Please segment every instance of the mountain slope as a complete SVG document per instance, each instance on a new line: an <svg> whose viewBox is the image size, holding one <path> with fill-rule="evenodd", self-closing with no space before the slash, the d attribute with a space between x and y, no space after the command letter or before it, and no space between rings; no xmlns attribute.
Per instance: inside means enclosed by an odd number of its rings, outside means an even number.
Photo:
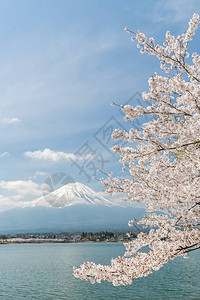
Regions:
<svg viewBox="0 0 200 300"><path fill-rule="evenodd" d="M0 213L0 233L15 232L33 232L56 231L84 231L107 230L129 230L128 221L133 218L140 219L143 215L145 210L138 208L112 207L100 205L99 206L87 205L76 205L68 207L60 208L49 207L51 208L44 207L24 208L19 208L6 211Z"/></svg>

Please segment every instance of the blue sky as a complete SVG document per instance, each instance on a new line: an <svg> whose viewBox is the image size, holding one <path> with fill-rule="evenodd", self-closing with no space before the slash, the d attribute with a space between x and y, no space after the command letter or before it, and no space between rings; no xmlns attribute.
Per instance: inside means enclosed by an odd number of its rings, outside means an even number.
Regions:
<svg viewBox="0 0 200 300"><path fill-rule="evenodd" d="M115 0L83 0L76 1L64 0L5 0L0 2L0 139L0 210L12 205L16 202L35 198L41 195L42 185L50 175L60 173L69 174L76 181L84 183L97 190L102 190L96 181L88 180L87 176L80 173L78 167L72 164L71 158L78 159L79 167L84 161L85 154L78 156L77 152L86 142L105 162L95 167L102 167L107 173L112 169L116 175L120 170L117 157L113 157L108 150L110 143L106 144L106 149L102 144L102 135L105 130L104 124L110 120L110 129L118 125L128 128L117 108L109 106L112 101L123 104L134 94L148 89L147 80L155 71L159 72L159 64L154 57L141 55L127 33L123 30L125 26L133 30L140 30L148 36L153 36L158 42L163 43L165 31L169 30L175 35L183 32L187 27L187 23L194 12L200 13L200 2L196 0L159 1ZM199 45L199 31L192 44L193 48L198 51ZM137 94L132 100L133 105L138 102ZM89 175L93 175L91 169Z"/></svg>

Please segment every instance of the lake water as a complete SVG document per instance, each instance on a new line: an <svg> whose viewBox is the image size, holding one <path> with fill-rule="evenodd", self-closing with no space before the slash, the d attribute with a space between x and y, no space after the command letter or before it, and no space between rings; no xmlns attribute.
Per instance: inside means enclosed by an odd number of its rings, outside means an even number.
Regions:
<svg viewBox="0 0 200 300"><path fill-rule="evenodd" d="M123 244L119 243L104 243L100 244L96 243L84 244L47 244L13 245L0 245L0 300L36 299L45 300L76 299L84 300L97 299L128 299L126 300L149 299L153 300L160 299L194 299L200 299L200 251L195 252L190 254L190 259L178 258L164 266L161 270L156 272L145 278L136 279L131 286L127 286L113 287L111 283L104 282L101 284L92 285L88 282L77 279L73 276L73 266L78 265L83 261L89 260L98 263L109 263L109 259L123 254L124 248Z"/></svg>

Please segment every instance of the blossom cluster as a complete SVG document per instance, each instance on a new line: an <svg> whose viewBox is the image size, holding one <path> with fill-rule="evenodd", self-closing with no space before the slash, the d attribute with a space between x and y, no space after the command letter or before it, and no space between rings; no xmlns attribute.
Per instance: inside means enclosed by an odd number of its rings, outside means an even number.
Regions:
<svg viewBox="0 0 200 300"><path fill-rule="evenodd" d="M127 178L113 177L111 172L107 179L100 179L108 193L121 193L127 195L127 200L145 203L147 215L138 222L134 219L129 222L129 226L136 226L142 228L148 228L147 233L140 232L137 238L125 244L126 250L124 256L112 259L110 265L104 266L88 262L74 268L74 275L79 278L89 280L93 283L105 280L110 281L115 285L124 285L131 284L133 279L149 275L152 271L157 270L170 260L178 256L187 257L189 252L200 248L200 116L200 56L194 52L189 60L188 46L194 35L200 21L198 15L194 14L185 33L176 38L167 31L165 41L162 46L156 45L153 38L148 39L143 33L137 32L133 39L137 41L141 52L156 56L160 61L160 66L169 75L161 76L156 74L149 79L149 92L142 95L144 100L150 103L147 107L127 105L120 107L125 114L125 119L129 121L142 116L147 116L147 122L143 123L141 130L132 129L128 131L117 130L113 131L113 140L121 139L129 143L127 147L117 146L113 147L113 151L120 154L120 162L129 173ZM147 245L149 250L144 253L141 249Z"/></svg>

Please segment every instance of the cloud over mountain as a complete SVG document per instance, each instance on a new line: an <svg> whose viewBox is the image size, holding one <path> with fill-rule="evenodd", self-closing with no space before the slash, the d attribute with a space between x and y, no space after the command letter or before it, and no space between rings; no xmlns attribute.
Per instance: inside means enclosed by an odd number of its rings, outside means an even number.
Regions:
<svg viewBox="0 0 200 300"><path fill-rule="evenodd" d="M37 196L41 195L41 192L40 185L30 180L25 181L19 180L17 181L0 181L0 188L4 189L8 191L13 191L19 194L24 196L27 195Z"/></svg>

